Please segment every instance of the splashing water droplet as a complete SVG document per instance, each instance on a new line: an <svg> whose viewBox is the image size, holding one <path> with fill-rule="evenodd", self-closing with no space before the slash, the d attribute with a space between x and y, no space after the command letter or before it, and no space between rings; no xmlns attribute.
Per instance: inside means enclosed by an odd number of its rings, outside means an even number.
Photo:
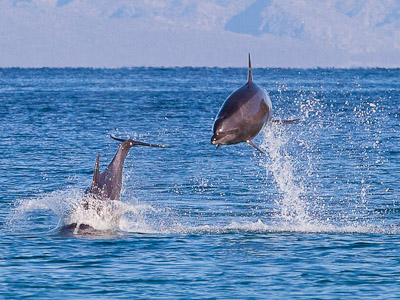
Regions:
<svg viewBox="0 0 400 300"><path fill-rule="evenodd" d="M265 148L269 154L269 159L267 160L265 165L267 172L272 172L273 177L281 192L282 193L281 198L275 201L278 208L275 217L282 222L289 224L306 224L310 223L311 219L307 211L306 204L307 204L302 198L304 191L301 185L296 181L295 172L292 161L291 155L288 154L286 148L288 138L281 129L282 127L275 126L264 130L264 140L261 146L264 150Z"/></svg>

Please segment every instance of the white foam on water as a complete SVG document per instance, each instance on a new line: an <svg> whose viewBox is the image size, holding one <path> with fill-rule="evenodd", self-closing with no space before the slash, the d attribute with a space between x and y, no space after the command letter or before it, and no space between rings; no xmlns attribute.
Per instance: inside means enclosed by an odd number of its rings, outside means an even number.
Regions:
<svg viewBox="0 0 400 300"><path fill-rule="evenodd" d="M25 220L28 213L40 210L51 210L59 219L57 227L61 227L72 224L82 225L83 224L88 225L97 230L103 231L110 230L119 230L131 232L140 232L144 233L153 232L157 232L157 230L151 228L146 222L144 215L149 212L154 213L158 211L149 205L138 204L136 199L131 200L137 204L130 204L129 202L115 201L110 200L106 201L85 196L82 190L76 189L70 189L66 190L60 190L45 194L36 198L26 199L20 199L16 201L16 206L12 217L9 224L13 226L18 226L20 220ZM86 209L83 205L86 201L90 204Z"/></svg>
<svg viewBox="0 0 400 300"><path fill-rule="evenodd" d="M214 225L188 226L166 232L164 233L193 234L216 234L239 233L258 233L262 234L277 233L317 233L326 234L330 233L341 234L351 234L355 233L360 234L399 234L400 230L397 226L385 227L385 226L369 224L369 225L360 224L346 225L322 224L312 223L294 224L267 224L259 220L256 222L235 222L225 225Z"/></svg>

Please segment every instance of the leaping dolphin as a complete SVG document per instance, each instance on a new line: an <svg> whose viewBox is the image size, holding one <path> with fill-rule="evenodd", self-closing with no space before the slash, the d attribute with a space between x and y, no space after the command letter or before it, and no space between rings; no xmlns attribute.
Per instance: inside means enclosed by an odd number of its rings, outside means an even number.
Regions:
<svg viewBox="0 0 400 300"><path fill-rule="evenodd" d="M252 140L256 137L266 124L273 122L279 124L285 124L297 122L299 120L272 120L272 104L269 95L253 81L250 53L249 60L248 81L241 87L232 93L224 102L216 117L213 127L213 135L210 142L218 147L221 145L229 145L244 142L252 146L259 151L265 153Z"/></svg>
<svg viewBox="0 0 400 300"><path fill-rule="evenodd" d="M103 199L116 200L120 200L120 194L122 186L122 175L123 165L127 155L128 155L130 149L134 146L164 147L168 147L165 145L160 145L150 144L129 139L122 139L111 135L109 136L115 140L123 142L119 147L114 157L104 172L100 173L99 170L99 162L100 154L98 154L95 164L93 179L91 186L86 189L85 194L93 195L97 198Z"/></svg>

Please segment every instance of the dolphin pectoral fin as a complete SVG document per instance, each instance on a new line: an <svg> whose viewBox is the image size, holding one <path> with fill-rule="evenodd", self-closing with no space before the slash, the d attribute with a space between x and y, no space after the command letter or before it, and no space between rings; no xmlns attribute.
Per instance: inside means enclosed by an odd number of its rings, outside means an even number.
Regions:
<svg viewBox="0 0 400 300"><path fill-rule="evenodd" d="M282 125L295 123L300 121L300 119L296 119L292 120L272 120L272 123L279 125Z"/></svg>
<svg viewBox="0 0 400 300"><path fill-rule="evenodd" d="M246 143L253 147L261 153L266 155L266 153L251 140L247 140L246 142L248 142Z"/></svg>
<svg viewBox="0 0 400 300"><path fill-rule="evenodd" d="M217 149L222 145L218 144L216 145L216 149Z"/></svg>
<svg viewBox="0 0 400 300"><path fill-rule="evenodd" d="M168 148L170 146L165 145L151 144L138 141L136 141L129 139L130 142L131 140L132 146L140 145L141 146L158 147L164 148ZM123 142L127 141L128 139L117 138L117 137L111 134L110 137L115 140Z"/></svg>

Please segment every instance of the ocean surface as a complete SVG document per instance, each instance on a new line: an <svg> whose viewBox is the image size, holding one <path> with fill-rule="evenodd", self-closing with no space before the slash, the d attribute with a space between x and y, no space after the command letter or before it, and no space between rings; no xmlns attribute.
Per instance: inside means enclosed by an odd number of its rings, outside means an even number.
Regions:
<svg viewBox="0 0 400 300"><path fill-rule="evenodd" d="M267 126L254 141L268 153L264 156L245 143L217 148L210 144L213 120L228 95L247 81L246 68L136 68L114 69L46 69L0 69L0 299L362 299L399 299L400 292L400 69L253 69L254 81L267 90L272 100L275 119L301 118L297 124ZM111 139L110 134L133 138L144 142L168 144L170 148L133 147L125 162L121 202L106 202L101 210L87 211L80 207L85 188L91 183L96 155L100 153L100 169L104 170L114 155L120 143ZM62 229L72 222L90 224L95 230L69 232Z"/></svg>

